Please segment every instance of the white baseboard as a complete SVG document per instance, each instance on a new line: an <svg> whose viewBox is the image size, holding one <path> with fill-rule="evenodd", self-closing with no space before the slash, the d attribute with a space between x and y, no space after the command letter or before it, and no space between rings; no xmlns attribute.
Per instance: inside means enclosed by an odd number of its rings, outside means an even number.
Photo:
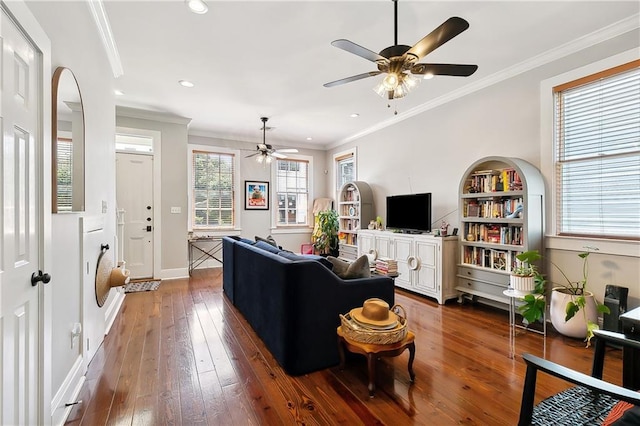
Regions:
<svg viewBox="0 0 640 426"><path fill-rule="evenodd" d="M59 389L56 392L51 402L51 424L55 426L64 424L73 406L66 406L66 404L75 402L86 379L83 367L83 357L79 355L73 365Z"/></svg>
<svg viewBox="0 0 640 426"><path fill-rule="evenodd" d="M165 269L161 270L159 279L169 279L186 278L189 276L188 273L188 268L177 268L173 269Z"/></svg>
<svg viewBox="0 0 640 426"><path fill-rule="evenodd" d="M118 288L115 292L116 296L115 296L110 304L106 307L105 314L105 326L104 335L107 335L114 322L117 315L124 301L125 295L123 288Z"/></svg>

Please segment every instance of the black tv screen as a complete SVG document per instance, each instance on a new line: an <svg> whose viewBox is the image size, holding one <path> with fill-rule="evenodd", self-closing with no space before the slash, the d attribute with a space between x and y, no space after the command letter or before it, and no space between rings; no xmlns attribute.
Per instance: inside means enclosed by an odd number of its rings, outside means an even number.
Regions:
<svg viewBox="0 0 640 426"><path fill-rule="evenodd" d="M421 193L419 194L412 194L388 196L386 200L386 216L387 228L405 231L424 232L431 232L431 193Z"/></svg>

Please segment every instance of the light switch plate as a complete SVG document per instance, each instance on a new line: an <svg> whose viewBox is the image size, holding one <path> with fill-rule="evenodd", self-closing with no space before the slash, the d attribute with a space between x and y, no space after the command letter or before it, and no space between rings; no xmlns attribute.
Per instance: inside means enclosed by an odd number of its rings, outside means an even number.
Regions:
<svg viewBox="0 0 640 426"><path fill-rule="evenodd" d="M170 211L171 211L172 214L177 214L181 213L181 207L178 207L172 206Z"/></svg>

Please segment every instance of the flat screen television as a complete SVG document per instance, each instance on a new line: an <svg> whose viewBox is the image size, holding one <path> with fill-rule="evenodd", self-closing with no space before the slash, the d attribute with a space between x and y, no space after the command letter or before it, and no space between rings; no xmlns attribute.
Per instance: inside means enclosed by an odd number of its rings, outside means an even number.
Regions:
<svg viewBox="0 0 640 426"><path fill-rule="evenodd" d="M431 232L431 193L420 193L418 194L412 194L388 196L386 199L386 225L388 229L394 229L410 233Z"/></svg>

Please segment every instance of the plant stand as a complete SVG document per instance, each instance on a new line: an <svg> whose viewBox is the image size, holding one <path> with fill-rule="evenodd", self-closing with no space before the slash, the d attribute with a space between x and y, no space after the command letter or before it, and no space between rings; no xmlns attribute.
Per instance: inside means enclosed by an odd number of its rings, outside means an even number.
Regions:
<svg viewBox="0 0 640 426"><path fill-rule="evenodd" d="M522 293L511 290L504 290L503 294L509 298L509 326L510 330L509 343L510 350L509 354L509 358L513 359L515 356L515 344L516 328L519 328L539 334L543 335L543 355L546 356L546 346L547 324L547 318L546 309L544 310L542 319L543 321L543 329L542 331L530 328L516 323L517 300L524 296ZM544 297L544 295L538 295L538 297Z"/></svg>

